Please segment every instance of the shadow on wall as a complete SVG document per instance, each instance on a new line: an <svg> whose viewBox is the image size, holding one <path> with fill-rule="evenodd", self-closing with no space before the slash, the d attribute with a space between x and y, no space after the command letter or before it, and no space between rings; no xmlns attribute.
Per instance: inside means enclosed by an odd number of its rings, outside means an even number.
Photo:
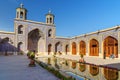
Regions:
<svg viewBox="0 0 120 80"><path fill-rule="evenodd" d="M18 50L15 46L11 45L14 43L7 37L2 39L0 37L0 55L5 55L6 54L10 55L15 54L13 53L18 51Z"/></svg>

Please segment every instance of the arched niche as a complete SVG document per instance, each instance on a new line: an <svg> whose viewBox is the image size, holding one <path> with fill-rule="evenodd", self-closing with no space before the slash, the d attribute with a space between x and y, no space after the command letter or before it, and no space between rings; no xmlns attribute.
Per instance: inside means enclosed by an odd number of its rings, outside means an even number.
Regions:
<svg viewBox="0 0 120 80"><path fill-rule="evenodd" d="M52 47L52 45L50 43L48 46L48 56L50 54Z"/></svg>
<svg viewBox="0 0 120 80"><path fill-rule="evenodd" d="M22 49L23 45L22 47L23 43L21 42L19 42L18 45L17 50L18 48L18 52L22 51Z"/></svg>
<svg viewBox="0 0 120 80"><path fill-rule="evenodd" d="M69 45L67 45L65 46L65 50L66 56L68 54L69 50Z"/></svg>
<svg viewBox="0 0 120 80"><path fill-rule="evenodd" d="M19 25L18 28L18 34L23 34L23 25Z"/></svg>
<svg viewBox="0 0 120 80"><path fill-rule="evenodd" d="M61 42L57 42L55 45L55 52L61 52L62 50L62 46Z"/></svg>
<svg viewBox="0 0 120 80"><path fill-rule="evenodd" d="M48 32L48 37L52 37L52 29L49 29Z"/></svg>

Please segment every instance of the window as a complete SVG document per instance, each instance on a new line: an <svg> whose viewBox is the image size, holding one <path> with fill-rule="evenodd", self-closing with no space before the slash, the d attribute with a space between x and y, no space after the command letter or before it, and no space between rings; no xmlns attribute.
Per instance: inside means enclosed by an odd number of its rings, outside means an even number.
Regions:
<svg viewBox="0 0 120 80"><path fill-rule="evenodd" d="M23 12L20 12L20 18L23 18Z"/></svg>
<svg viewBox="0 0 120 80"><path fill-rule="evenodd" d="M52 18L50 18L50 23L52 23Z"/></svg>

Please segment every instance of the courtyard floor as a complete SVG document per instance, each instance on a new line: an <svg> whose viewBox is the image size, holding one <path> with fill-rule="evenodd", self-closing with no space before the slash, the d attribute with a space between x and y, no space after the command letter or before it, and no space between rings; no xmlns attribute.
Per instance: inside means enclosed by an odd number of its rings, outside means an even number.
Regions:
<svg viewBox="0 0 120 80"><path fill-rule="evenodd" d="M49 72L38 65L35 67L28 67L29 61L26 56L0 56L0 80L60 80L53 75L54 74L49 73Z"/></svg>

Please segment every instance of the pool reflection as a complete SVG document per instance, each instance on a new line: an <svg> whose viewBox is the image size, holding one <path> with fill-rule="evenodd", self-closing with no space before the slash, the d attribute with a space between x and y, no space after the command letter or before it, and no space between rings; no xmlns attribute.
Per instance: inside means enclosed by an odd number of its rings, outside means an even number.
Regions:
<svg viewBox="0 0 120 80"><path fill-rule="evenodd" d="M83 72L86 70L86 65L82 63L80 63L79 65L79 69L82 73Z"/></svg>
<svg viewBox="0 0 120 80"><path fill-rule="evenodd" d="M76 62L72 62L72 68L75 69L76 67Z"/></svg>
<svg viewBox="0 0 120 80"><path fill-rule="evenodd" d="M98 75L99 71L99 67L95 65L89 65L90 69L90 72L92 76L94 76Z"/></svg>
<svg viewBox="0 0 120 80"><path fill-rule="evenodd" d="M108 80L118 80L118 70L108 69L110 68L104 68L104 77Z"/></svg>
<svg viewBox="0 0 120 80"><path fill-rule="evenodd" d="M51 66L56 68L67 72L68 70L68 72L72 72L78 75L82 76L91 80L120 80L119 76L120 72L120 71L119 71L116 69L112 69L101 67L100 67L96 65L89 64L79 63L75 61L65 59L59 58L46 58L44 59L38 59L41 61L47 64L51 64Z"/></svg>

